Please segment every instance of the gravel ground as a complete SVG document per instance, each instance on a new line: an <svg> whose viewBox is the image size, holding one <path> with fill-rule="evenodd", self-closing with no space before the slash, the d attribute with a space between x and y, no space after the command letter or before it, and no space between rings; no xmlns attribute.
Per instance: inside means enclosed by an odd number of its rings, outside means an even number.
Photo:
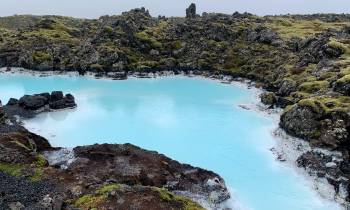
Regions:
<svg viewBox="0 0 350 210"><path fill-rule="evenodd" d="M29 181L24 178L16 177L11 176L0 171L0 209L2 210L9 209L9 205L13 204L17 202L24 206L26 210L35 210L44 209L41 204L40 204L45 196L53 192L54 192L53 186L47 183L43 182L39 182L35 183Z"/></svg>

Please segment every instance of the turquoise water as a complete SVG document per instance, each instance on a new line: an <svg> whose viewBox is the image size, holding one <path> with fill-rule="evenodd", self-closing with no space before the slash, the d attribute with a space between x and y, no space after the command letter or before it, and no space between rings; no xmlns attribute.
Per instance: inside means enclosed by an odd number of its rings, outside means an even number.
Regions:
<svg viewBox="0 0 350 210"><path fill-rule="evenodd" d="M62 90L66 93L73 93L77 100L78 108L74 110L41 114L37 118L26 123L27 127L48 138L53 146L70 147L98 143L124 143L128 142L151 150L155 150L181 162L215 171L223 177L231 190L235 200L234 205L240 204L240 209L267 210L334 210L339 208L335 205L320 199L303 177L295 173L293 169L276 162L274 157L269 150L274 144L275 140L271 133L273 129L277 127L277 123L272 119L256 112L242 109L238 104L254 103L256 99L253 90L248 90L243 87L222 84L211 80L196 78L173 77L154 79L131 79L124 81L98 80L86 77L53 76L49 77L36 77L17 74L0 74L0 98L4 103L11 97L19 97L26 93L30 94L56 90Z"/></svg>

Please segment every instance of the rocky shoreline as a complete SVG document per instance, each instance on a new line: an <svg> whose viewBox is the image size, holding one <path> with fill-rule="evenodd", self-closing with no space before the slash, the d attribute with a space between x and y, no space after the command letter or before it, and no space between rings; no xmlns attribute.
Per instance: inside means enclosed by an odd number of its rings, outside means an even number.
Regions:
<svg viewBox="0 0 350 210"><path fill-rule="evenodd" d="M333 200L341 204L346 208L350 205L347 200L348 192L347 186L349 182L348 178L343 177L339 168L344 165L341 153L329 151L326 149L320 149L311 145L307 142L300 138L293 137L281 127L274 132L274 136L282 141L277 143L276 147L271 148L271 152L276 156L276 160L282 162L288 161L290 165L295 166L303 170L302 173L311 177L314 184L313 188L323 197L328 200ZM272 106L268 103L264 103L264 99L265 95L270 93L260 88L259 84L253 81L242 78L237 78L230 75L215 73L208 71L159 71L149 73L129 72L126 78L134 78L149 79L161 77L177 76L200 77L217 81L227 85L232 84L243 84L248 88L258 88L257 96L257 100L261 99L261 103L258 103L252 107L244 105L240 105L242 109L251 110L261 112L279 120L284 113L279 106ZM39 71L35 71L15 68L13 69L0 69L1 73L13 73L28 74L38 76L66 75L75 76L79 76L79 72L71 72L67 74L67 72ZM53 155L56 159L51 160L56 167L67 168L69 159L73 157L72 153L64 149L57 154L55 150ZM115 80L115 77L108 75L101 75L97 73L88 72L83 76L89 76L96 79L108 79ZM192 194L198 201L204 202L207 207L211 207L206 202L204 197ZM327 188L326 192L322 192L320 188ZM46 156L50 162L50 155L46 155ZM320 156L323 158L315 158L315 156ZM179 194L187 194L180 191ZM332 161L336 161L335 165Z"/></svg>
<svg viewBox="0 0 350 210"><path fill-rule="evenodd" d="M186 11L186 17L152 17L145 8L135 9L116 16L104 16L94 20L88 20L54 16L16 16L0 18L0 66L10 71L12 67L32 69L38 72L48 71L65 73L78 72L82 75L91 74L98 78L106 77L117 80L127 79L128 77L149 78L172 75L202 76L219 80L224 83L229 83L240 78L245 78L254 81L253 85L266 91L260 98L270 109L277 108L285 109L280 118L280 127L290 135L304 140L311 150L301 155L297 161L299 166L308 170L312 175L325 179L333 186L339 200L348 208L350 200L350 140L350 40L350 14L287 15L259 17L248 13L221 14L211 13L196 14L196 5L191 5ZM319 154L320 150L329 152Z"/></svg>
<svg viewBox="0 0 350 210"><path fill-rule="evenodd" d="M7 209L92 209L97 207L101 209L149 209L203 209L202 205L208 208L217 208L230 197L229 193L222 178L213 172L182 164L156 152L144 150L131 144L106 144L77 147L70 151L66 149L52 147L46 139L30 132L21 126L21 118L35 117L38 113L49 110L42 108L48 106L53 110L57 110L56 103L63 99L65 105L59 109L76 107L73 96L68 93L65 97L61 91L56 91L49 94L24 95L20 100L10 99L9 103L0 109L0 175L1 179L0 192L0 209ZM190 199L192 199L202 203L200 205Z"/></svg>

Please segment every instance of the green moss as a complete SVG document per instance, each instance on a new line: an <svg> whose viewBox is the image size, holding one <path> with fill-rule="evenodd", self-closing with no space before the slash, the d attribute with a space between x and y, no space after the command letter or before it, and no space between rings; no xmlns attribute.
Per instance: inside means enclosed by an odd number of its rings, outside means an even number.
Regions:
<svg viewBox="0 0 350 210"><path fill-rule="evenodd" d="M14 141L10 141L12 142L19 146L20 147L21 147L28 151L32 151L32 148L30 148L20 142L16 140Z"/></svg>
<svg viewBox="0 0 350 210"><path fill-rule="evenodd" d="M198 204L187 198L182 196L176 196L177 201L178 201L182 202L184 206L183 205L183 210L206 210Z"/></svg>
<svg viewBox="0 0 350 210"><path fill-rule="evenodd" d="M121 186L118 184L109 184L111 185L106 185L96 191L96 193L101 195L111 192L111 191L121 189Z"/></svg>
<svg viewBox="0 0 350 210"><path fill-rule="evenodd" d="M100 204L106 200L106 197L101 195L96 196L94 195L85 195L81 197L74 202L74 206L75 206L81 209L86 210L90 210L94 208L98 208Z"/></svg>
<svg viewBox="0 0 350 210"><path fill-rule="evenodd" d="M158 48L162 47L162 43L161 43L158 41L153 37L146 32L144 31L138 33L137 32L135 36L142 41L150 44L152 46L150 47Z"/></svg>
<svg viewBox="0 0 350 210"><path fill-rule="evenodd" d="M348 75L346 75L341 78L338 80L337 79L337 83L346 84L346 83L350 83L350 74Z"/></svg>
<svg viewBox="0 0 350 210"><path fill-rule="evenodd" d="M298 92L294 92L290 94L291 97L297 100L300 100L305 99L310 97L310 94L308 93L297 91Z"/></svg>
<svg viewBox="0 0 350 210"><path fill-rule="evenodd" d="M329 113L337 111L338 112L342 112L346 113L350 111L350 98L345 96L328 97L322 96L317 96L319 97L307 98L309 99L304 99L298 102L298 105L311 107L315 112L320 113Z"/></svg>
<svg viewBox="0 0 350 210"><path fill-rule="evenodd" d="M36 168L35 170L34 168L34 173L28 177L30 181L35 182L37 182L41 180L43 175L43 170L40 168Z"/></svg>
<svg viewBox="0 0 350 210"><path fill-rule="evenodd" d="M109 26L105 26L103 29L103 30L105 33L109 33L109 34L113 33L113 28Z"/></svg>
<svg viewBox="0 0 350 210"><path fill-rule="evenodd" d="M164 188L156 188L156 187L152 189L157 192L158 192L161 199L165 201L168 201L169 202L174 200L175 198L174 194L173 194L166 189Z"/></svg>
<svg viewBox="0 0 350 210"><path fill-rule="evenodd" d="M37 160L36 159L35 165L39 167L44 167L48 165L48 161L46 159L43 155L40 154L36 156Z"/></svg>
<svg viewBox="0 0 350 210"><path fill-rule="evenodd" d="M46 61L50 61L52 60L52 56L46 52L42 51L36 51L35 53L34 51L33 57L34 61L38 63L42 63Z"/></svg>
<svg viewBox="0 0 350 210"><path fill-rule="evenodd" d="M304 99L300 101L299 100L298 105L303 106L309 107L313 109L316 113L323 113L325 110L325 108L323 104L316 100L312 99Z"/></svg>
<svg viewBox="0 0 350 210"><path fill-rule="evenodd" d="M182 48L182 42L179 40L175 41L172 43L173 48L176 50L178 50Z"/></svg>
<svg viewBox="0 0 350 210"><path fill-rule="evenodd" d="M72 37L70 34L64 31L58 30L44 29L40 29L36 31L32 31L24 33L23 36L24 38L36 40L39 38L43 39L50 43L77 43L77 39Z"/></svg>
<svg viewBox="0 0 350 210"><path fill-rule="evenodd" d="M183 204L183 210L204 210L204 208L200 206L200 205L185 197L181 196L175 195L164 188L158 188L154 187L153 190L158 193L161 199L167 202L179 202Z"/></svg>
<svg viewBox="0 0 350 210"><path fill-rule="evenodd" d="M307 81L309 82L305 82L300 85L300 90L305 91L303 92L311 93L324 90L329 87L329 82L327 81Z"/></svg>
<svg viewBox="0 0 350 210"><path fill-rule="evenodd" d="M91 70L96 71L103 71L104 69L102 65L98 64L91 64L90 67Z"/></svg>
<svg viewBox="0 0 350 210"><path fill-rule="evenodd" d="M267 20L266 26L274 30L284 39L289 39L293 37L305 38L318 33L321 33L331 28L340 29L349 24L346 22L325 22L317 20L298 19L286 16L284 17L268 17Z"/></svg>
<svg viewBox="0 0 350 210"><path fill-rule="evenodd" d="M350 50L349 46L333 38L331 38L328 44L330 47L341 50L344 54L350 54Z"/></svg>
<svg viewBox="0 0 350 210"><path fill-rule="evenodd" d="M4 172L5 173L9 174L13 176L21 176L22 172L21 174L23 167L23 165L17 164L1 163L0 164L0 171Z"/></svg>

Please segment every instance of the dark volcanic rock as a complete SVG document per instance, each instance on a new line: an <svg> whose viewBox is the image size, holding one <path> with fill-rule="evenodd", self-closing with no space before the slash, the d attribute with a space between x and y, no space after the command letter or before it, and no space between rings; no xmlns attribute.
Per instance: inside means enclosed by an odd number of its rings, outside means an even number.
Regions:
<svg viewBox="0 0 350 210"><path fill-rule="evenodd" d="M283 80L277 93L278 95L283 96L288 96L290 93L295 91L297 86L295 81L291 80Z"/></svg>
<svg viewBox="0 0 350 210"><path fill-rule="evenodd" d="M295 105L287 111L282 114L281 117L280 126L287 131L291 135L310 140L310 139L318 137L317 135L318 135L317 131L319 131L321 126L320 121L321 114L316 111L311 107L307 106L303 106Z"/></svg>
<svg viewBox="0 0 350 210"><path fill-rule="evenodd" d="M73 95L69 94L63 95L62 91L55 91L51 93L44 93L32 95L26 95L20 98L20 100L14 99L12 97L4 108L9 116L13 116L17 115L26 118L30 118L34 117L37 113L45 111L49 111L51 109L57 110L59 109L72 108L76 107L75 99Z"/></svg>
<svg viewBox="0 0 350 210"><path fill-rule="evenodd" d="M335 149L339 149L344 146L349 144L350 122L350 118L349 114L342 112L335 112L327 113L324 109L321 104L316 101L302 101L300 104L294 105L283 113L281 116L280 126L287 131L291 135L305 139L311 142L314 146L325 147Z"/></svg>
<svg viewBox="0 0 350 210"><path fill-rule="evenodd" d="M46 97L39 95L25 95L19 99L19 106L23 107L24 109L33 110L37 110L44 107L48 102L48 100Z"/></svg>
<svg viewBox="0 0 350 210"><path fill-rule="evenodd" d="M19 164L30 163L36 161L35 153L53 149L50 145L47 140L42 137L24 130L23 129L16 132L12 132L5 134L0 134L0 162L13 163L21 163Z"/></svg>
<svg viewBox="0 0 350 210"><path fill-rule="evenodd" d="M7 104L6 105L10 106L17 105L19 103L18 99L10 98Z"/></svg>
<svg viewBox="0 0 350 210"><path fill-rule="evenodd" d="M264 93L260 96L261 100L261 102L265 104L266 105L274 105L276 102L276 97L275 93L269 92L265 92L267 93Z"/></svg>
<svg viewBox="0 0 350 210"><path fill-rule="evenodd" d="M0 124L4 123L5 121L5 116L6 116L4 111L2 107L0 105Z"/></svg>
<svg viewBox="0 0 350 210"><path fill-rule="evenodd" d="M344 194L349 186L348 179L350 178L349 163L341 158L335 158L330 155L324 154L320 152L308 151L302 155L297 159L297 163L299 167L305 168L309 173L311 175L322 178L326 178L330 184L334 187L336 193L339 198L344 200L349 201L348 195Z"/></svg>
<svg viewBox="0 0 350 210"><path fill-rule="evenodd" d="M339 79L339 80L335 82L334 89L334 91L341 93L347 96L350 96L350 78L346 79L348 80L343 79L345 80Z"/></svg>
<svg viewBox="0 0 350 210"><path fill-rule="evenodd" d="M73 95L69 94L67 94L64 98L62 93L62 97L53 97L56 99L50 101L49 106L52 109L56 109L72 108L76 107L75 99ZM51 97L52 99L52 94Z"/></svg>
<svg viewBox="0 0 350 210"><path fill-rule="evenodd" d="M63 99L64 96L62 91L54 91L51 93L50 102L55 102Z"/></svg>
<svg viewBox="0 0 350 210"><path fill-rule="evenodd" d="M78 159L70 165L68 169L75 176L84 177L85 181L90 182L96 182L96 177L100 177L98 182L104 182L108 179L115 179L118 183L131 184L139 184L147 186L164 187L172 191L187 191L191 193L205 197L215 203L219 203L229 198L229 194L223 179L218 175L212 172L186 165L170 159L163 155L157 153L144 150L131 144L117 145L104 144L102 145L94 145L74 148L75 157Z"/></svg>
<svg viewBox="0 0 350 210"><path fill-rule="evenodd" d="M196 6L193 2L186 10L186 18L187 18L191 19L196 17Z"/></svg>

